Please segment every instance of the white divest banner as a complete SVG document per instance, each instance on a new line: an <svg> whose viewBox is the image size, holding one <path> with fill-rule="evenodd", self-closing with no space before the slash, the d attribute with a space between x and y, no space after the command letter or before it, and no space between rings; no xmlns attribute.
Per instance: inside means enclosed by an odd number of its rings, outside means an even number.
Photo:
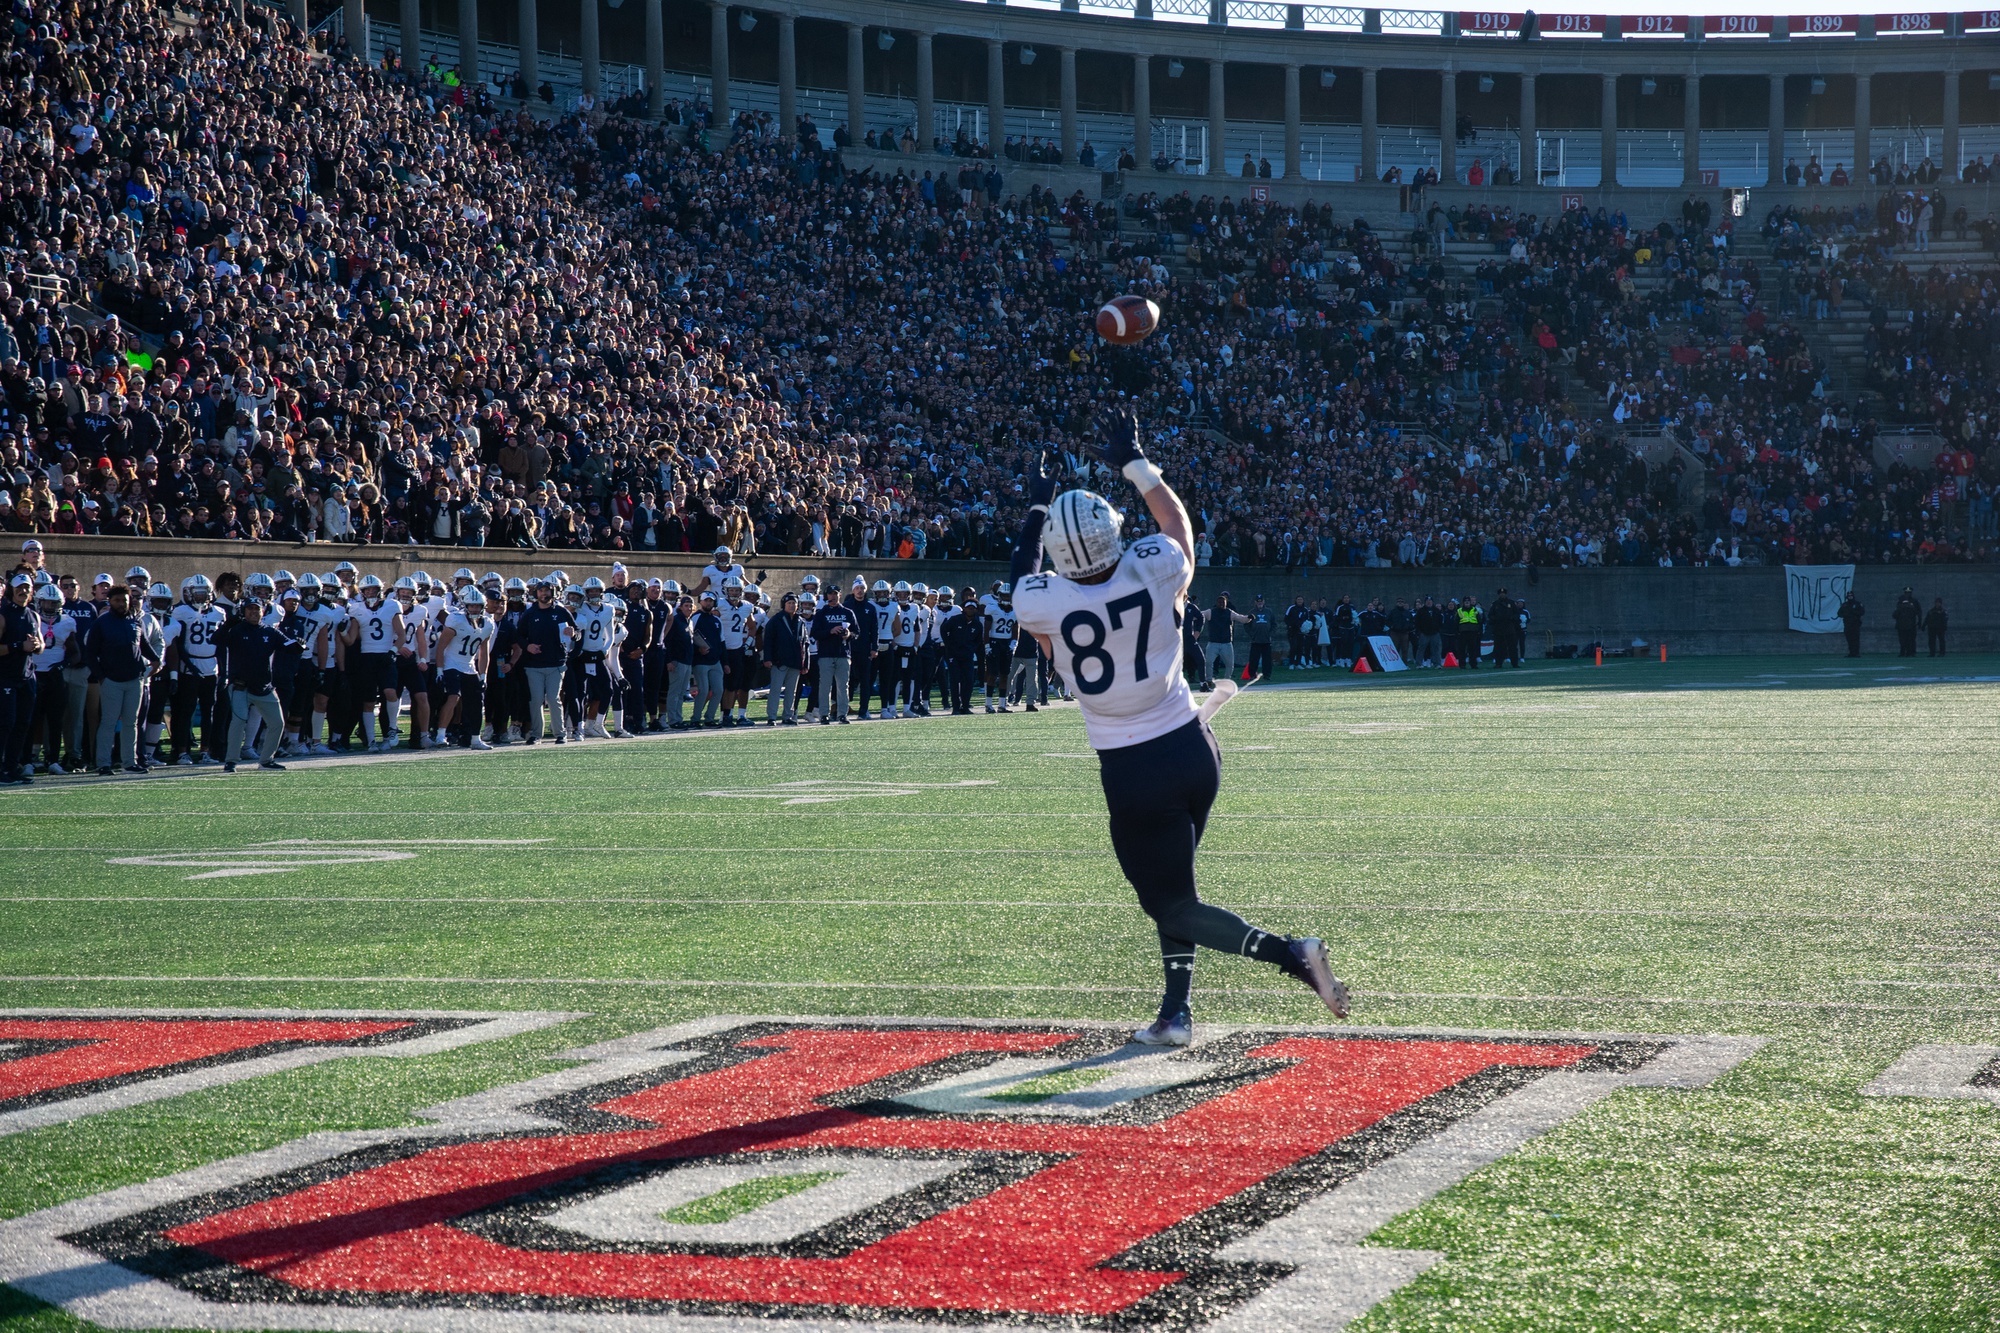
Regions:
<svg viewBox="0 0 2000 1333"><path fill-rule="evenodd" d="M1844 629L1837 612L1853 584L1855 565L1851 564L1834 565L1785 565L1789 626L1792 630L1808 633L1839 633Z"/></svg>

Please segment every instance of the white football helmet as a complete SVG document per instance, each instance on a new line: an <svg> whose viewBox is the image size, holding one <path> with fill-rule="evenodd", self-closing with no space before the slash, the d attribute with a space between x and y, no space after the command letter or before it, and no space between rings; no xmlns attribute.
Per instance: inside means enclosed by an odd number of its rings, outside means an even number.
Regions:
<svg viewBox="0 0 2000 1333"><path fill-rule="evenodd" d="M359 581L359 593L365 604L372 608L380 605L384 599L384 591L382 582L376 575L365 575Z"/></svg>
<svg viewBox="0 0 2000 1333"><path fill-rule="evenodd" d="M131 588L142 593L150 586L152 579L149 571L143 566L136 565L128 570L125 580L127 585Z"/></svg>
<svg viewBox="0 0 2000 1333"><path fill-rule="evenodd" d="M468 611L477 610L483 611L485 600L485 595L475 587L468 586L459 590L458 597L460 605Z"/></svg>
<svg viewBox="0 0 2000 1333"><path fill-rule="evenodd" d="M1057 572L1065 577L1078 578L1100 574L1116 565L1122 554L1121 538L1122 516L1105 498L1091 491L1079 489L1059 494L1049 508L1049 535L1044 547Z"/></svg>
<svg viewBox="0 0 2000 1333"><path fill-rule="evenodd" d="M245 591L248 597L259 601L270 602L275 600L277 591L274 581L271 577L261 572L253 572L245 580Z"/></svg>
<svg viewBox="0 0 2000 1333"><path fill-rule="evenodd" d="M213 601L213 589L206 575L196 574L188 577L181 582L181 593L183 601L191 605L206 606Z"/></svg>

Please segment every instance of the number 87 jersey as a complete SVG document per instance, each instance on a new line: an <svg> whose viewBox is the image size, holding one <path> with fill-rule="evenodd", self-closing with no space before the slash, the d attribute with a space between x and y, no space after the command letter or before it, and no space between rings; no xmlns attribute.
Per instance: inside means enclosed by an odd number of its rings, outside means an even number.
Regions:
<svg viewBox="0 0 2000 1333"><path fill-rule="evenodd" d="M1090 744L1098 751L1136 745L1187 725L1196 707L1180 670L1182 646L1177 604L1192 571L1180 546L1155 534L1130 545L1106 581L1085 585L1051 572L1032 575L1015 584L1012 600L1021 628L1052 639L1057 666L1078 696Z"/></svg>

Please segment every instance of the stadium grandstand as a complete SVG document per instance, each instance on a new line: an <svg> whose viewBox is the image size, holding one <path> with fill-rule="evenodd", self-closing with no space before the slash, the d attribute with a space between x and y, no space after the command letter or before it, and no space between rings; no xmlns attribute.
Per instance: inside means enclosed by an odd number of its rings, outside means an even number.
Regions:
<svg viewBox="0 0 2000 1333"><path fill-rule="evenodd" d="M1439 14L1254 4L1183 14L931 4L812 15L651 3L582 12L462 2L458 8L16 7L7 258L3 528L31 533L602 549L989 559L1004 553L1030 451L1050 441L1083 476L1092 421L1123 393L1141 397L1169 460L1188 463L1204 562L1220 565L1682 564L1969 559L1994 545L1989 313L1993 230L1986 161L2000 144L2000 51L1976 14L1852 20L1634 20ZM1167 312L1164 334L1128 353L1096 342L1089 312L1121 289L1154 297Z"/></svg>

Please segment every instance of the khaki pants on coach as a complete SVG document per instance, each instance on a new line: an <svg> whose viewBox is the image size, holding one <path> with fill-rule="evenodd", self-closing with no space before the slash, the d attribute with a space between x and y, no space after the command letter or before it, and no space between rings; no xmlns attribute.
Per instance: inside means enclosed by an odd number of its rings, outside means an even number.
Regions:
<svg viewBox="0 0 2000 1333"><path fill-rule="evenodd" d="M791 722L796 721L796 707L800 675L799 668L772 666L770 673L770 682L767 697L767 720Z"/></svg>
<svg viewBox="0 0 2000 1333"><path fill-rule="evenodd" d="M284 722L282 707L273 688L255 694L243 689L232 688L228 691L231 708L231 719L225 751L225 762L236 763L242 759L242 751L247 737L250 714L253 708L263 717L268 747L264 752L267 757L276 753L277 743L283 734Z"/></svg>
<svg viewBox="0 0 2000 1333"><path fill-rule="evenodd" d="M844 656L823 655L819 658L820 684L820 714L823 720L844 719L847 711L850 670L850 660Z"/></svg>
<svg viewBox="0 0 2000 1333"><path fill-rule="evenodd" d="M113 766L113 747L116 740L118 761L122 766L130 767L136 764L136 733L140 708L147 677L141 675L125 682L104 679L100 686L101 713L95 739L97 767L104 768Z"/></svg>

